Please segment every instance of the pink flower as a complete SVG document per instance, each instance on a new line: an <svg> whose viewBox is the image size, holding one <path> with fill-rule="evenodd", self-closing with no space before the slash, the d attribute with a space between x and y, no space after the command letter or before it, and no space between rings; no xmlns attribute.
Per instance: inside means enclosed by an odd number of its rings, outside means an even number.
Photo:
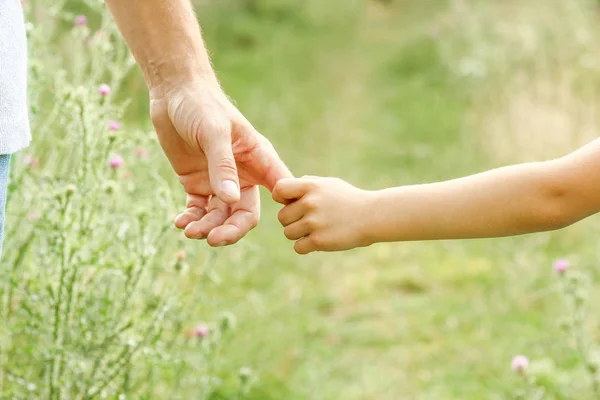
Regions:
<svg viewBox="0 0 600 400"><path fill-rule="evenodd" d="M133 178L133 173L130 171L125 171L123 175L124 179L129 181L130 180Z"/></svg>
<svg viewBox="0 0 600 400"><path fill-rule="evenodd" d="M39 165L39 160L31 155L27 155L24 159L24 163L29 166L33 169L37 168Z"/></svg>
<svg viewBox="0 0 600 400"><path fill-rule="evenodd" d="M27 214L27 217L28 221L34 222L40 220L42 215L41 214L39 211L32 211Z"/></svg>
<svg viewBox="0 0 600 400"><path fill-rule="evenodd" d="M107 96L111 93L111 89L108 85L103 83L103 84L100 85L98 91L99 89L99 94L102 96Z"/></svg>
<svg viewBox="0 0 600 400"><path fill-rule="evenodd" d="M529 365L529 361L528 358L522 355L516 355L512 360L511 366L513 371L518 372L523 372L527 369Z"/></svg>
<svg viewBox="0 0 600 400"><path fill-rule="evenodd" d="M79 15L75 17L75 25L78 26L83 26L87 25L88 21L86 16L84 15Z"/></svg>
<svg viewBox="0 0 600 400"><path fill-rule="evenodd" d="M180 250L176 255L176 260L178 261L182 261L186 258L186 254L185 250Z"/></svg>
<svg viewBox="0 0 600 400"><path fill-rule="evenodd" d="M117 131L121 129L121 124L119 121L113 120L114 121L109 121L109 130L112 131Z"/></svg>
<svg viewBox="0 0 600 400"><path fill-rule="evenodd" d="M100 40L100 39L104 39L106 36L106 32L104 30L100 29L94 34L94 38Z"/></svg>
<svg viewBox="0 0 600 400"><path fill-rule="evenodd" d="M110 160L110 167L114 169L118 169L120 167L124 164L124 160L121 156L117 155L114 155Z"/></svg>
<svg viewBox="0 0 600 400"><path fill-rule="evenodd" d="M208 336L210 334L210 330L208 326L204 324L198 324L194 330L194 336L199 338L203 338Z"/></svg>
<svg viewBox="0 0 600 400"><path fill-rule="evenodd" d="M148 150L142 147L136 147L134 150L134 154L139 158L144 160L147 159L149 155Z"/></svg>
<svg viewBox="0 0 600 400"><path fill-rule="evenodd" d="M561 274L563 274L570 266L570 261L566 259L557 259L553 264L553 269L557 272Z"/></svg>

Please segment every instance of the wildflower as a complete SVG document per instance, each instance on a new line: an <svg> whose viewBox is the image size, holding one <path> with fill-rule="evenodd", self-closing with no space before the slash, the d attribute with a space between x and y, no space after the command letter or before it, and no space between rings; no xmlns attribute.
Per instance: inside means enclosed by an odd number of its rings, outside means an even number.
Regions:
<svg viewBox="0 0 600 400"><path fill-rule="evenodd" d="M568 260L564 259L559 259L554 262L553 267L554 270L559 273L562 274L570 267L570 263Z"/></svg>
<svg viewBox="0 0 600 400"><path fill-rule="evenodd" d="M134 155L143 160L147 159L149 154L148 150L142 147L136 147L134 150Z"/></svg>
<svg viewBox="0 0 600 400"><path fill-rule="evenodd" d="M110 160L110 167L113 169L117 169L123 165L124 164L124 160L121 156L117 155L114 155Z"/></svg>
<svg viewBox="0 0 600 400"><path fill-rule="evenodd" d="M40 212L38 211L32 211L27 214L27 220L31 222L34 222L40 220L42 216Z"/></svg>
<svg viewBox="0 0 600 400"><path fill-rule="evenodd" d="M121 124L119 121L113 120L114 121L109 121L109 126L108 126L110 131L117 131L121 129Z"/></svg>
<svg viewBox="0 0 600 400"><path fill-rule="evenodd" d="M111 92L111 87L104 83L100 85L98 91L99 89L99 94L102 96L108 96Z"/></svg>
<svg viewBox="0 0 600 400"><path fill-rule="evenodd" d="M65 188L65 190L66 194L70 196L71 195L76 192L76 186L73 184L67 184Z"/></svg>
<svg viewBox="0 0 600 400"><path fill-rule="evenodd" d="M88 21L86 16L84 15L79 15L75 17L75 25L78 26L83 26L87 25Z"/></svg>
<svg viewBox="0 0 600 400"><path fill-rule="evenodd" d="M39 160L31 155L27 155L24 160L24 163L34 169L38 167L39 165Z"/></svg>
<svg viewBox="0 0 600 400"><path fill-rule="evenodd" d="M206 337L210 334L210 330L208 326L204 324L198 324L194 330L194 336L198 338L202 338Z"/></svg>
<svg viewBox="0 0 600 400"><path fill-rule="evenodd" d="M101 40L105 39L107 35L106 36L106 31L105 31L101 29L94 34L94 38L100 40Z"/></svg>
<svg viewBox="0 0 600 400"><path fill-rule="evenodd" d="M239 370L238 376L242 385L244 386L248 384L253 375L253 373L251 369L247 367L244 367Z"/></svg>
<svg viewBox="0 0 600 400"><path fill-rule="evenodd" d="M111 194L116 192L118 188L118 187L115 181L111 180L104 182L103 187L104 191L108 194Z"/></svg>
<svg viewBox="0 0 600 400"><path fill-rule="evenodd" d="M231 313L227 312L223 314L222 313L220 325L222 333L223 332L225 332L231 329L235 328L236 322L235 316Z"/></svg>
<svg viewBox="0 0 600 400"><path fill-rule="evenodd" d="M511 366L513 371L522 373L523 372L527 369L529 365L529 361L528 358L522 355L516 355L512 360Z"/></svg>
<svg viewBox="0 0 600 400"><path fill-rule="evenodd" d="M186 254L185 250L180 250L176 255L176 260L179 262L183 261L186 258Z"/></svg>

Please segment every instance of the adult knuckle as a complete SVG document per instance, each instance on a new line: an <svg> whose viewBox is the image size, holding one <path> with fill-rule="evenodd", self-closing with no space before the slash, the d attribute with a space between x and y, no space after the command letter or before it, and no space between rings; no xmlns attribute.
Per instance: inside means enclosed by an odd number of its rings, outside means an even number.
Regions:
<svg viewBox="0 0 600 400"><path fill-rule="evenodd" d="M256 213L250 213L250 215L248 219L250 228L251 229L255 228L258 224L260 220L260 214Z"/></svg>
<svg viewBox="0 0 600 400"><path fill-rule="evenodd" d="M236 169L236 165L235 160L227 155L223 154L219 155L216 163L217 167L224 169L229 169L234 170Z"/></svg>
<svg viewBox="0 0 600 400"><path fill-rule="evenodd" d="M230 127L226 122L213 119L208 119L201 122L201 129L209 134L214 136L218 138L224 138L230 136Z"/></svg>
<svg viewBox="0 0 600 400"><path fill-rule="evenodd" d="M193 180L192 180L185 176L179 176L178 179L181 185L184 189L186 193L192 193L194 184Z"/></svg>

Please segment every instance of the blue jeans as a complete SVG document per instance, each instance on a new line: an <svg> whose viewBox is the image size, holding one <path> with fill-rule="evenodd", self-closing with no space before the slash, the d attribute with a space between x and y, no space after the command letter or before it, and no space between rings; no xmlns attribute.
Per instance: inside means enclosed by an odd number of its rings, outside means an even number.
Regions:
<svg viewBox="0 0 600 400"><path fill-rule="evenodd" d="M0 259L2 252L3 232L5 219L5 212L7 192L9 172L9 167L10 155L0 155Z"/></svg>

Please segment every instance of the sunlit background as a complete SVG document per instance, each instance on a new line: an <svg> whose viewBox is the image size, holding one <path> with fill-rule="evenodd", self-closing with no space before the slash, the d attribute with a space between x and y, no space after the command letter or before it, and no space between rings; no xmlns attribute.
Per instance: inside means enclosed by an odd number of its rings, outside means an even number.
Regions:
<svg viewBox="0 0 600 400"><path fill-rule="evenodd" d="M30 92L34 145L14 158L8 209L6 254L0 269L0 399L251 399L255 400L542 399L600 399L596 362L598 255L597 217L560 232L494 240L383 244L344 253L296 256L276 219L278 207L263 190L262 223L237 246L215 250L200 242L187 240L169 223L184 204L183 193L152 133L145 86L101 1L26 0L31 63ZM599 3L591 0L197 0L196 9L215 68L226 92L260 132L270 139L293 173L342 177L355 185L371 189L448 179L512 163L556 158L597 137L600 78ZM561 257L571 261L567 278L553 272L552 263ZM511 361L518 354L529 358L528 373L511 370ZM112 88L109 96L99 93L101 83Z"/></svg>

